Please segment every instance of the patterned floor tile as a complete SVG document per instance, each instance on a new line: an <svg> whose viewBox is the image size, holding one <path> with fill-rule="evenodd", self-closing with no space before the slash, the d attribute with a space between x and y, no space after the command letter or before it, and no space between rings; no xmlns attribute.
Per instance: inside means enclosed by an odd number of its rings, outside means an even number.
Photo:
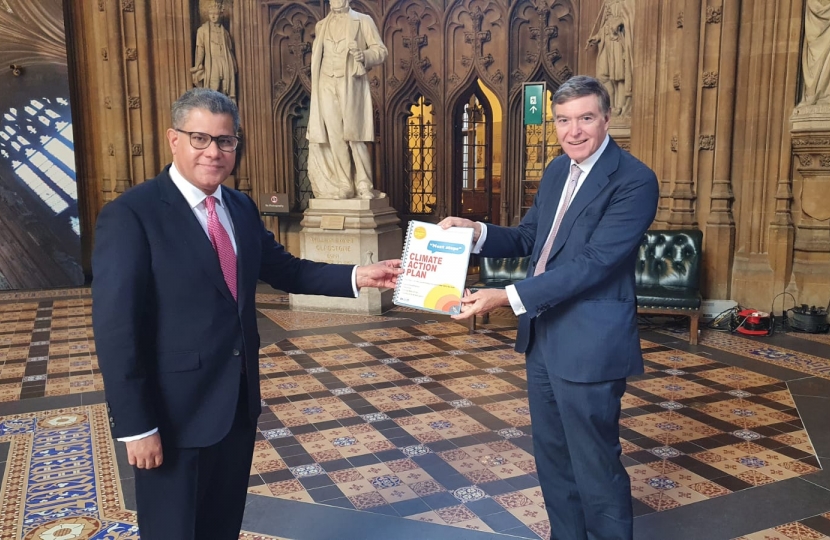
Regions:
<svg viewBox="0 0 830 540"><path fill-rule="evenodd" d="M830 379L830 358L824 358L794 351L768 344L726 333L712 330L703 330L698 344L761 361L778 365L814 376ZM659 332L675 336L681 339L688 339L688 332L678 332L667 330L658 330Z"/></svg>
<svg viewBox="0 0 830 540"><path fill-rule="evenodd" d="M343 320L342 314L328 313L304 312L292 311L284 309L268 309L260 308L259 311L269 319L284 329L291 331L312 328L336 327L342 324ZM349 315L349 324L363 324L376 323L391 320L396 320L395 318L371 316Z"/></svg>
<svg viewBox="0 0 830 540"><path fill-rule="evenodd" d="M524 356L511 351L516 329L489 323L472 335L465 326L451 321L410 326L296 337L264 346L260 354L262 396L267 406L251 469L251 493L297 501L315 502L307 485L329 486L361 511L395 513L396 505L416 502L432 511L405 516L450 526L492 531L475 509L500 507L543 539L550 534L532 455L526 451L531 416L524 393ZM675 350L642 339L648 373L631 379L623 403L621 447L629 461L633 495L654 512L728 495L733 491L816 472L815 452L788 389L776 379L720 364L713 358ZM91 328L89 297L0 304L0 400L86 392L101 388ZM66 416L87 416L88 433L106 433L105 414L91 406L58 412L0 418L0 441L12 442L3 489L13 489L39 461L34 456L42 421L65 428ZM119 500L107 499L94 519L115 523L129 540L135 517L123 511ZM4 491L0 504L0 517L26 515L18 492ZM802 534L825 529L810 520L762 532L768 535ZM278 325L314 328L313 319L280 308ZM791 351L766 349L746 356L767 361L805 357ZM111 446L102 441L91 450L112 468ZM28 532L61 524L35 520L22 526ZM338 314L336 324L360 324L360 318ZM260 302L285 303L283 296L260 296ZM73 515L73 527L94 526ZM239 538L257 540L268 538L244 532ZM799 364L819 371L820 362ZM511 484L526 489L504 491Z"/></svg>

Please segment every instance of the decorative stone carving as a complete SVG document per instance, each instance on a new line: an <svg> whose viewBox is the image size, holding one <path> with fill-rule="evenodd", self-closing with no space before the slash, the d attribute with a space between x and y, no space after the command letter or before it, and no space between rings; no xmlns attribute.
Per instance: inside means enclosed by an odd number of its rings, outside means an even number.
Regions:
<svg viewBox="0 0 830 540"><path fill-rule="evenodd" d="M98 10L102 12L105 11L105 0L98 0Z"/></svg>
<svg viewBox="0 0 830 540"><path fill-rule="evenodd" d="M108 61L108 50L106 47L102 47L104 48L101 48L101 56L103 61Z"/></svg>
<svg viewBox="0 0 830 540"><path fill-rule="evenodd" d="M237 66L234 54L233 42L228 32L222 24L221 20L224 10L222 0L218 0L209 8L209 19L197 29L194 66L191 70L192 83L196 87L204 87L219 91L236 101L236 78Z"/></svg>
<svg viewBox="0 0 830 540"><path fill-rule="evenodd" d="M806 0L804 38L804 42L802 58L802 71L804 79L804 88L802 100L799 106L825 105L830 104L830 43L830 0Z"/></svg>
<svg viewBox="0 0 830 540"><path fill-rule="evenodd" d="M516 69L511 75L514 82L520 83L525 81L527 76L524 72L519 69Z"/></svg>
<svg viewBox="0 0 830 540"><path fill-rule="evenodd" d="M715 144L715 135L700 135L699 140L699 148L702 150L714 150Z"/></svg>
<svg viewBox="0 0 830 540"><path fill-rule="evenodd" d="M588 47L597 47L596 76L609 92L611 98L612 114L616 116L630 116L631 111L632 65L632 42L633 0L605 0L588 39Z"/></svg>
<svg viewBox="0 0 830 540"><path fill-rule="evenodd" d="M821 138L795 138L793 141L793 146L798 147L813 147L830 146L830 138L823 139Z"/></svg>
<svg viewBox="0 0 830 540"><path fill-rule="evenodd" d="M561 81L565 81L569 79L573 76L573 72L569 66L565 65L556 73Z"/></svg>
<svg viewBox="0 0 830 540"><path fill-rule="evenodd" d="M820 156L819 160L822 167L830 167L830 155L824 154Z"/></svg>
<svg viewBox="0 0 830 540"><path fill-rule="evenodd" d="M713 88L717 87L718 83L719 76L718 72L714 71L706 71L703 75L703 88Z"/></svg>
<svg viewBox="0 0 830 540"><path fill-rule="evenodd" d="M131 152L132 156L141 156L143 152L143 148L141 144L135 144L131 145Z"/></svg>
<svg viewBox="0 0 830 540"><path fill-rule="evenodd" d="M679 73L673 76L672 82L674 90L679 91L681 87L681 77Z"/></svg>
<svg viewBox="0 0 830 540"><path fill-rule="evenodd" d="M134 0L122 0L122 8L124 12L134 12L135 10L135 4Z"/></svg>
<svg viewBox="0 0 830 540"><path fill-rule="evenodd" d="M808 167L812 165L813 159L812 161L812 156L809 154L802 154L797 156L801 165L804 167Z"/></svg>
<svg viewBox="0 0 830 540"><path fill-rule="evenodd" d="M678 145L679 143L677 135L671 137L670 144L671 151L676 153L678 150Z"/></svg>
<svg viewBox="0 0 830 540"><path fill-rule="evenodd" d="M706 22L710 24L718 24L721 22L722 14L722 8L718 7L708 6L706 12Z"/></svg>
<svg viewBox="0 0 830 540"><path fill-rule="evenodd" d="M677 17L676 24L677 28L682 29L684 24L684 12L680 11Z"/></svg>
<svg viewBox="0 0 830 540"><path fill-rule="evenodd" d="M400 84L401 82L393 75L387 79L387 84L392 88L397 88Z"/></svg>
<svg viewBox="0 0 830 540"><path fill-rule="evenodd" d="M112 107L112 100L110 96L105 96L104 101L104 105L106 109L111 109Z"/></svg>
<svg viewBox="0 0 830 540"><path fill-rule="evenodd" d="M107 151L107 152L109 156L113 156L115 155L114 146L113 144L108 144Z"/></svg>
<svg viewBox="0 0 830 540"><path fill-rule="evenodd" d="M139 109L141 105L141 100L139 96L130 96L128 99L128 105L130 109Z"/></svg>
<svg viewBox="0 0 830 540"><path fill-rule="evenodd" d="M429 78L428 83L432 86L437 88L440 83L440 77L436 74L438 73L433 73L431 77Z"/></svg>
<svg viewBox="0 0 830 540"><path fill-rule="evenodd" d="M126 60L130 61L134 61L137 60L137 49L135 48L127 48L125 52L125 56Z"/></svg>

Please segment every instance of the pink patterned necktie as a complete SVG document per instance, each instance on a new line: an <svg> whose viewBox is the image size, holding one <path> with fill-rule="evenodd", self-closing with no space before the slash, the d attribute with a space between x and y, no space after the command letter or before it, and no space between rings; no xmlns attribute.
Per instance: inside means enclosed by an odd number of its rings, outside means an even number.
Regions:
<svg viewBox="0 0 830 540"><path fill-rule="evenodd" d="M236 257L231 240L228 233L221 223L215 210L216 202L216 198L212 196L208 196L205 200L205 205L207 212L207 225L209 238L214 248L218 255L220 264L225 281L229 289L235 300L237 299L237 278Z"/></svg>
<svg viewBox="0 0 830 540"><path fill-rule="evenodd" d="M571 170L568 183L566 189L565 197L553 223L552 229L543 247L537 264L534 270L534 277L545 271L547 261L555 238L564 216L570 204L579 178L582 171L575 163L571 165Z"/></svg>

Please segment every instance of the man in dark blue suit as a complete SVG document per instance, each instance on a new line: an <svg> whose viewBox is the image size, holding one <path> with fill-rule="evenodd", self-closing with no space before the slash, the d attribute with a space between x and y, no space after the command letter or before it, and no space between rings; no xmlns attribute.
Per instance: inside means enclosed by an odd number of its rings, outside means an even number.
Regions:
<svg viewBox="0 0 830 540"><path fill-rule="evenodd" d="M159 176L129 190L103 208L98 218L93 259L93 326L113 436L126 443L129 462L136 467L135 488L141 540L236 540L240 531L253 452L257 417L261 409L258 362L260 340L257 328L255 298L258 279L278 289L295 293L355 297L361 287L394 287L401 261L387 261L367 266L328 265L295 258L284 249L264 227L255 204L243 193L221 187L235 165L239 119L236 105L222 93L207 89L192 89L179 98L172 106L172 128L166 132L174 160Z"/></svg>
<svg viewBox="0 0 830 540"><path fill-rule="evenodd" d="M517 228L478 224L454 216L441 221L442 226L474 227L474 251L488 257L532 256L527 279L503 290L480 290L462 299L463 308L458 320L486 313L500 306L510 306L520 318L515 350L526 353L528 388L537 469L554 540L627 540L634 535L629 477L621 463L618 420L627 377L644 372L636 320L635 261L640 240L655 216L659 192L655 173L616 144L608 135L611 101L603 85L592 77L576 76L560 86L553 97L553 115L558 139L565 153L548 165L532 206Z"/></svg>

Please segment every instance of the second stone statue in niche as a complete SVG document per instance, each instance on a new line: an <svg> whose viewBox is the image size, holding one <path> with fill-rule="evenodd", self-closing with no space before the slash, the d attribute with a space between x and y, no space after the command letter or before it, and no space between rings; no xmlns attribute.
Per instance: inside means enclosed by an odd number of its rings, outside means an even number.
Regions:
<svg viewBox="0 0 830 540"><path fill-rule="evenodd" d="M311 72L312 89L307 137L309 141L309 157L308 170L314 197L323 199L380 198L386 195L373 189L372 162L366 143L374 140L373 112L368 74L370 68L384 62L387 56L387 50L371 17L350 9L349 0L331 0L331 12L316 25L312 49Z"/></svg>
<svg viewBox="0 0 830 540"><path fill-rule="evenodd" d="M204 87L219 91L236 101L236 75L237 67L234 55L232 40L228 32L220 22L224 11L222 1L212 3L208 13L209 19L197 30L194 66L191 70L194 87Z"/></svg>

